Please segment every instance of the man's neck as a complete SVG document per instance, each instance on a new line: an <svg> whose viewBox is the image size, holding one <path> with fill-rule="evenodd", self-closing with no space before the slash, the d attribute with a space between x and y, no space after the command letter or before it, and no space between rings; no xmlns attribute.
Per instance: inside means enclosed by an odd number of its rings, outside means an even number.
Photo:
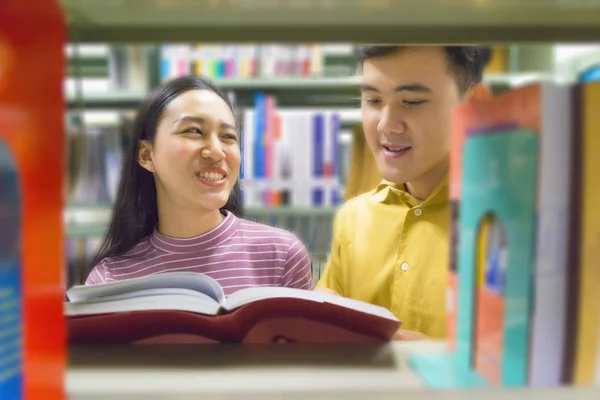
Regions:
<svg viewBox="0 0 600 400"><path fill-rule="evenodd" d="M422 203L430 196L447 174L449 169L449 162L446 160L437 165L419 178L410 181L405 184L407 191L415 198Z"/></svg>
<svg viewBox="0 0 600 400"><path fill-rule="evenodd" d="M163 235L174 238L190 238L195 237L210 231L218 226L222 221L224 217L219 210L193 210L177 207L172 204L167 204L158 200L158 231Z"/></svg>

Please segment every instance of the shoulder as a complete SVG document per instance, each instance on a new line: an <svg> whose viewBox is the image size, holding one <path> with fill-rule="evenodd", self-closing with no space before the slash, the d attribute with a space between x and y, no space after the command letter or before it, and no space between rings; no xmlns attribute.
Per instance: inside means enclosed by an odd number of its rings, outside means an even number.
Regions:
<svg viewBox="0 0 600 400"><path fill-rule="evenodd" d="M369 210L373 204L373 196L374 190L373 190L352 198L346 201L339 207L335 217L334 223L337 228L345 230L348 229L353 229L359 216L363 214L365 210Z"/></svg>
<svg viewBox="0 0 600 400"><path fill-rule="evenodd" d="M250 238L267 243L271 243L275 246L280 245L284 245L287 247L289 255L293 255L297 252L306 252L306 249L303 243L295 233L279 228L248 220L242 219L239 229L243 231L244 234L248 234Z"/></svg>
<svg viewBox="0 0 600 400"><path fill-rule="evenodd" d="M101 262L94 266L89 273L86 278L84 284L87 285L92 285L105 283L106 279L106 267L103 260Z"/></svg>
<svg viewBox="0 0 600 400"><path fill-rule="evenodd" d="M338 215L344 215L346 216L355 215L360 208L366 207L370 207L373 202L373 195L376 191L372 190L371 191L363 193L348 200L343 203L339 208Z"/></svg>
<svg viewBox="0 0 600 400"><path fill-rule="evenodd" d="M100 261L100 265L104 266L106 269L110 269L114 265L121 265L139 261L144 259L151 253L156 251L149 243L147 238L145 238L136 245L129 250L117 255L107 257Z"/></svg>
<svg viewBox="0 0 600 400"><path fill-rule="evenodd" d="M108 280L113 280L115 272L123 269L129 271L130 269L145 263L154 256L157 250L150 246L147 237L129 250L117 255L106 257L93 267L89 274L85 283L90 284L104 283Z"/></svg>

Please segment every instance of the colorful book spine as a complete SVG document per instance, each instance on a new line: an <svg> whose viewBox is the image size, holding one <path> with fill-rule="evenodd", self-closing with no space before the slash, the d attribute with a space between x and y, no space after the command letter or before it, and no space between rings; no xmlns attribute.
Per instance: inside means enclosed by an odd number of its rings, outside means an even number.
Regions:
<svg viewBox="0 0 600 400"><path fill-rule="evenodd" d="M254 133L254 143L253 147L254 151L254 177L258 179L266 178L266 167L265 163L266 155L265 147L266 111L266 95L260 93L255 96L255 118L254 122L255 126Z"/></svg>
<svg viewBox="0 0 600 400"><path fill-rule="evenodd" d="M22 203L21 185L15 160L5 143L0 138L0 305L0 359L0 395L17 399L22 397L23 374L22 367L23 360L22 356L23 320L22 260L20 236L22 221Z"/></svg>
<svg viewBox="0 0 600 400"><path fill-rule="evenodd" d="M66 21L59 1L39 1L34 5L18 0L5 0L0 3L0 25L2 31L0 43L0 111L0 133L0 399L33 399L56 400L65 398L66 338L63 311L64 289L64 259L63 204L65 135L63 85L65 67L64 52L67 39Z"/></svg>
<svg viewBox="0 0 600 400"><path fill-rule="evenodd" d="M324 162L324 152L326 147L325 126L324 114L318 113L312 117L313 123L312 134L313 139L312 148L312 157L313 162L312 169L312 176L314 181L322 181L325 175ZM324 189L319 185L315 185L312 189L312 205L317 206L323 205L324 201Z"/></svg>
<svg viewBox="0 0 600 400"><path fill-rule="evenodd" d="M261 45L198 43L192 46L188 45L164 45L160 47L159 75L162 81L192 73L214 79L268 77L307 77L311 75L318 75L322 74L323 54L320 47L315 45L283 45L265 44Z"/></svg>
<svg viewBox="0 0 600 400"><path fill-rule="evenodd" d="M246 205L279 206L283 205L304 207L317 206L335 206L341 202L338 152L340 129L340 116L338 112L297 109L277 109L275 98L260 93L255 99L254 109L244 112L244 182ZM254 197L246 195L252 192Z"/></svg>
<svg viewBox="0 0 600 400"><path fill-rule="evenodd" d="M339 157L340 139L341 121L339 113L334 113L330 116L331 120L330 123L331 135L330 160L330 164L326 167L332 180L338 183L341 179L340 172L340 161ZM330 190L331 195L330 206L336 206L341 205L342 199L339 185L334 185Z"/></svg>
<svg viewBox="0 0 600 400"><path fill-rule="evenodd" d="M577 385L590 385L594 383L597 372L600 367L596 362L600 349L600 269L598 261L600 250L600 190L597 173L600 169L600 119L600 82L577 86L576 94L579 105L578 112L580 144L580 155L581 197L575 208L578 212L580 222L579 227L579 266L577 299L575 312L576 316L575 337L573 372L573 383Z"/></svg>

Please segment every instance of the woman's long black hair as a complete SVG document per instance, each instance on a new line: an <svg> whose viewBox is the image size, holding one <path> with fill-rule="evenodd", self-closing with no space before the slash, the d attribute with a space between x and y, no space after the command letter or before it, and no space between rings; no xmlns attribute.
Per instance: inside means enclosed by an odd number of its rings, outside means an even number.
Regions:
<svg viewBox="0 0 600 400"><path fill-rule="evenodd" d="M153 90L139 107L133 126L132 135L126 152L115 202L111 219L106 236L87 273L105 258L121 254L131 249L144 238L151 234L158 222L156 187L153 174L139 165L138 160L139 142L145 140L153 144L158 124L168 104L184 92L191 90L209 90L220 96L233 112L233 107L226 95L206 78L198 76L187 76L168 81ZM221 210L227 210L240 217L242 216L242 208L240 187L237 181L226 204Z"/></svg>

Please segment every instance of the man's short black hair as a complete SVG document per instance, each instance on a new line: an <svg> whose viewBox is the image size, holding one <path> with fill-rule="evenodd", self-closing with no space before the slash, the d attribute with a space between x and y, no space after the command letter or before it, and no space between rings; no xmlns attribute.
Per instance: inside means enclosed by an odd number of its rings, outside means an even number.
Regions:
<svg viewBox="0 0 600 400"><path fill-rule="evenodd" d="M484 68L490 60L491 56L491 48L482 46L443 46L450 68L456 79L459 90L463 93L467 91L472 86L482 81ZM369 46L357 46L354 51L357 61L361 66L368 59L383 57L392 55L406 46L381 46L371 45Z"/></svg>

